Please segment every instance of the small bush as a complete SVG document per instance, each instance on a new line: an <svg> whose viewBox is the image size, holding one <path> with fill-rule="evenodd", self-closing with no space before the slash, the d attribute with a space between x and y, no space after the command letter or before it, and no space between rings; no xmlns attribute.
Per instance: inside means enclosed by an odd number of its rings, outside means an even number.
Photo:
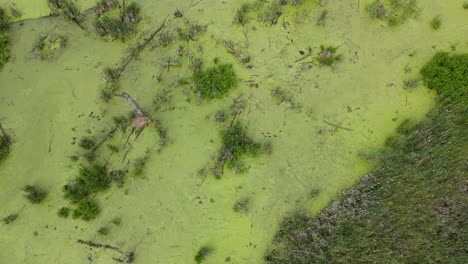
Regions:
<svg viewBox="0 0 468 264"><path fill-rule="evenodd" d="M84 149L89 150L93 148L96 144L96 142L95 138L87 136L86 136L82 138L81 137L79 144L80 147Z"/></svg>
<svg viewBox="0 0 468 264"><path fill-rule="evenodd" d="M449 99L454 99L466 97L468 92L467 90L468 84L468 54L452 55L445 52L439 52L432 58L433 59L420 70L424 81L428 88L436 90L441 97Z"/></svg>
<svg viewBox="0 0 468 264"><path fill-rule="evenodd" d="M366 9L369 14L373 17L377 19L387 21L388 25L393 26L402 24L408 20L417 16L419 12L419 8L417 6L416 0L375 0L367 5Z"/></svg>
<svg viewBox="0 0 468 264"><path fill-rule="evenodd" d="M214 66L205 70L195 71L193 74L192 78L196 94L203 99L210 99L219 98L228 93L231 89L235 88L238 84L238 79L231 64L215 64Z"/></svg>
<svg viewBox="0 0 468 264"><path fill-rule="evenodd" d="M107 168L108 167L96 164L92 164L94 165L80 167L78 176L68 184L63 187L64 193L66 198L71 200L72 202L77 203L82 200L86 199L91 195L98 192L110 188L111 178L107 171Z"/></svg>
<svg viewBox="0 0 468 264"><path fill-rule="evenodd" d="M9 139L5 136L0 135L0 161L4 159L8 156L10 149L10 143Z"/></svg>
<svg viewBox="0 0 468 264"><path fill-rule="evenodd" d="M336 63L337 62L341 61L342 58L341 55L337 55L336 53L339 47L331 46L326 47L323 45L320 46L320 51L317 56L317 60L321 65L325 65L330 66Z"/></svg>
<svg viewBox="0 0 468 264"><path fill-rule="evenodd" d="M438 30L441 26L442 22L440 16L438 16L434 17L431 21L430 24L433 29Z"/></svg>
<svg viewBox="0 0 468 264"><path fill-rule="evenodd" d="M49 35L41 36L34 46L34 54L38 57L43 60L53 58L57 51L63 48L67 45L67 40L65 36L50 34Z"/></svg>
<svg viewBox="0 0 468 264"><path fill-rule="evenodd" d="M45 198L47 196L47 192L36 186L32 185L26 185L23 189L23 190L26 194L26 198L32 203L34 204L38 204L42 202Z"/></svg>
<svg viewBox="0 0 468 264"><path fill-rule="evenodd" d="M256 142L248 136L245 129L238 120L230 129L226 131L222 132L223 152L228 153L229 158L228 158L227 162L228 167L232 168L236 161L241 157L245 155L249 155L254 156L260 152L261 148L261 144Z"/></svg>
<svg viewBox="0 0 468 264"><path fill-rule="evenodd" d="M7 62L10 56L10 53L8 47L8 40L7 35L0 31L0 68Z"/></svg>
<svg viewBox="0 0 468 264"><path fill-rule="evenodd" d="M251 202L250 198L245 198L236 202L233 207L233 210L238 213L244 213L244 214L248 213L249 210L250 200Z"/></svg>
<svg viewBox="0 0 468 264"><path fill-rule="evenodd" d="M10 224L16 220L18 218L19 214L15 213L16 214L11 214L3 218L2 221L6 224Z"/></svg>
<svg viewBox="0 0 468 264"><path fill-rule="evenodd" d="M70 209L67 207L63 207L59 209L57 213L58 216L63 218L67 218L68 217L70 213Z"/></svg>
<svg viewBox="0 0 468 264"><path fill-rule="evenodd" d="M212 254L213 250L211 247L207 246L204 246L200 248L194 258L194 259L196 262L198 264L202 263L205 259L205 258L211 254Z"/></svg>
<svg viewBox="0 0 468 264"><path fill-rule="evenodd" d="M94 201L87 199L80 201L77 205L77 206L73 211L72 218L75 219L80 218L85 221L89 221L95 219L99 213L101 211L100 210L98 206Z"/></svg>

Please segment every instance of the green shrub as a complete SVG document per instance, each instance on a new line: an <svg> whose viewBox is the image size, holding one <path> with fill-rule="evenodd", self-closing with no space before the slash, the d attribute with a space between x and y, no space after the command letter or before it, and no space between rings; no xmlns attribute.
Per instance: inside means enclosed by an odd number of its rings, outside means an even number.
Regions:
<svg viewBox="0 0 468 264"><path fill-rule="evenodd" d="M251 202L250 198L244 198L239 200L234 204L233 209L234 211L238 213L244 213L244 214L248 213L249 210L250 200Z"/></svg>
<svg viewBox="0 0 468 264"><path fill-rule="evenodd" d="M0 31L0 68L7 62L10 56L10 53L8 47L8 39L5 33L4 33Z"/></svg>
<svg viewBox="0 0 468 264"><path fill-rule="evenodd" d="M196 262L198 264L202 263L205 259L205 258L211 254L212 254L213 250L211 247L207 246L204 246L200 248L194 258L194 259Z"/></svg>
<svg viewBox="0 0 468 264"><path fill-rule="evenodd" d="M96 144L96 139L92 137L87 136L80 138L79 146L84 149L89 150L93 148Z"/></svg>
<svg viewBox="0 0 468 264"><path fill-rule="evenodd" d="M342 57L341 55L337 55L336 53L339 47L331 46L326 47L323 45L320 46L320 51L317 56L317 60L321 65L325 65L330 66L336 63L337 62L341 61Z"/></svg>
<svg viewBox="0 0 468 264"><path fill-rule="evenodd" d="M229 157L226 163L229 168L233 167L236 161L238 161L241 157L245 155L249 155L254 156L260 152L261 148L261 144L256 142L248 136L245 129L239 121L237 121L232 125L231 129L222 132L223 153L229 153Z"/></svg>
<svg viewBox="0 0 468 264"><path fill-rule="evenodd" d="M366 10L371 16L377 19L387 21L388 25L393 26L402 24L408 20L417 16L419 12L419 8L417 6L416 0L375 0L366 6Z"/></svg>
<svg viewBox="0 0 468 264"><path fill-rule="evenodd" d="M26 185L23 189L23 190L26 194L26 198L32 203L34 204L38 204L42 202L45 198L47 196L47 192L43 190L37 186L31 185Z"/></svg>
<svg viewBox="0 0 468 264"><path fill-rule="evenodd" d="M9 21L9 17L5 10L4 9L0 7L0 32L6 29L7 29Z"/></svg>
<svg viewBox="0 0 468 264"><path fill-rule="evenodd" d="M98 33L102 37L108 35L112 40L119 39L124 39L131 34L135 32L135 25L132 23L125 23L121 18L117 17L113 17L105 15L101 18L95 21L94 25Z"/></svg>
<svg viewBox="0 0 468 264"><path fill-rule="evenodd" d="M455 99L467 97L468 81L468 54L451 54L444 52L439 52L432 58L433 59L420 70L424 81L428 88L436 90L440 96L450 99Z"/></svg>
<svg viewBox="0 0 468 264"><path fill-rule="evenodd" d="M194 71L192 78L194 86L195 92L200 98L205 99L210 99L219 98L228 93L231 89L235 88L238 84L238 79L231 64L215 64L214 66L205 70Z"/></svg>
<svg viewBox="0 0 468 264"><path fill-rule="evenodd" d="M67 218L68 217L70 213L70 209L67 207L63 207L59 209L57 213L58 216L63 218Z"/></svg>
<svg viewBox="0 0 468 264"><path fill-rule="evenodd" d="M441 26L442 22L440 16L437 16L433 18L430 23L432 28L436 30L438 30Z"/></svg>
<svg viewBox="0 0 468 264"><path fill-rule="evenodd" d="M5 136L0 135L0 161L6 158L9 153L10 149L10 144L9 139Z"/></svg>
<svg viewBox="0 0 468 264"><path fill-rule="evenodd" d="M72 181L68 184L64 186L63 190L66 198L71 200L73 203L77 203L88 198L91 195L109 188L112 180L107 170L106 166L95 164L88 166L84 166L80 167L79 171L79 175Z"/></svg>
<svg viewBox="0 0 468 264"><path fill-rule="evenodd" d="M95 219L99 213L101 211L100 210L97 204L93 201L88 199L84 199L77 203L77 207L73 210L72 217L74 219L80 218L85 221L89 221Z"/></svg>

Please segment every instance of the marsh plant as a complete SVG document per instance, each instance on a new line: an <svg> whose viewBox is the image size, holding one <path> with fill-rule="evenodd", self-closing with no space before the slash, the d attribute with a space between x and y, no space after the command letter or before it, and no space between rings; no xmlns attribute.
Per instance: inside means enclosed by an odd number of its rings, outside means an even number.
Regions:
<svg viewBox="0 0 468 264"><path fill-rule="evenodd" d="M136 29L136 24L140 21L141 17L140 12L140 8L136 2L131 2L128 6L124 6L120 15L106 14L99 17L95 21L94 25L98 33L101 37L108 36L112 40L119 39L123 41L131 34L135 33Z"/></svg>
<svg viewBox="0 0 468 264"><path fill-rule="evenodd" d="M213 248L208 246L202 246L197 252L194 258L194 259L197 264L201 264L206 258L207 257L213 253Z"/></svg>
<svg viewBox="0 0 468 264"><path fill-rule="evenodd" d="M317 55L317 60L319 64L324 65L331 66L338 62L342 60L342 56L338 54L337 53L338 47L336 46L331 46L333 45L327 46L321 45L320 47L320 51Z"/></svg>
<svg viewBox="0 0 468 264"><path fill-rule="evenodd" d="M119 2L116 0L100 0L96 5L94 9L96 15L99 16L103 15L105 13L110 10L117 8L121 7L120 6Z"/></svg>
<svg viewBox="0 0 468 264"><path fill-rule="evenodd" d="M99 213L101 211L100 210L96 202L90 199L86 199L78 202L75 209L74 209L72 214L72 218L75 219L79 218L85 221L89 221L95 219Z"/></svg>
<svg viewBox="0 0 468 264"><path fill-rule="evenodd" d="M193 72L192 78L195 94L201 99L210 99L219 98L223 96L238 85L238 79L232 65L230 64L215 63L215 65L209 68L205 69L201 69Z"/></svg>
<svg viewBox="0 0 468 264"><path fill-rule="evenodd" d="M187 41L193 41L197 40L198 36L205 32L207 28L207 25L201 25L194 22L191 22L187 20L185 20L185 22L184 27L178 27L176 30L178 36L180 40Z"/></svg>
<svg viewBox="0 0 468 264"><path fill-rule="evenodd" d="M56 16L60 15L75 23L83 29L82 24L81 26L82 18L82 17L79 10L78 9L75 5L73 1L69 0L48 0L48 5L52 15L56 15Z"/></svg>
<svg viewBox="0 0 468 264"><path fill-rule="evenodd" d="M12 223L18 218L19 214L15 213L11 214L10 214L2 219L2 221L6 224L10 224Z"/></svg>
<svg viewBox="0 0 468 264"><path fill-rule="evenodd" d="M57 215L62 218L67 218L69 216L70 212L70 208L66 207L64 207L60 208L57 212Z"/></svg>
<svg viewBox="0 0 468 264"><path fill-rule="evenodd" d="M6 33L6 31L8 27L9 18L4 9L0 7L0 69L2 68L4 64L9 60L10 54L8 47L9 41L8 42L8 37Z"/></svg>
<svg viewBox="0 0 468 264"><path fill-rule="evenodd" d="M9 138L7 137L9 136L0 135L0 161L1 161L7 157L10 151L10 147L11 143Z"/></svg>
<svg viewBox="0 0 468 264"><path fill-rule="evenodd" d="M385 21L391 26L395 26L400 25L404 23L409 19L414 18L418 15L419 11L416 0L375 0L367 5L366 9L369 14L373 17L377 19Z"/></svg>
<svg viewBox="0 0 468 264"><path fill-rule="evenodd" d="M234 204L233 209L235 212L240 213L247 214L249 210L250 202L251 204L251 199L249 198L244 198L239 200Z"/></svg>
<svg viewBox="0 0 468 264"><path fill-rule="evenodd" d="M75 205L72 214L72 218L80 218L86 221L94 219L98 214L100 210L96 202L91 198L96 194L109 188L112 182L112 178L108 170L106 165L101 165L97 163L94 163L87 166L81 166L78 171L78 175L69 181L63 188L65 198Z"/></svg>
<svg viewBox="0 0 468 264"><path fill-rule="evenodd" d="M43 60L52 58L59 50L67 46L67 39L65 36L52 34L46 34L48 35L41 36L37 41L33 49L34 54L38 57Z"/></svg>
<svg viewBox="0 0 468 264"><path fill-rule="evenodd" d="M79 144L80 147L86 150L91 150L94 146L95 148L96 143L96 139L94 137L86 136L85 136L80 139Z"/></svg>
<svg viewBox="0 0 468 264"><path fill-rule="evenodd" d="M23 189L24 193L25 191L25 196L29 202L33 203L34 204L38 204L42 202L46 197L47 196L47 192L41 188L37 186L33 185L26 185Z"/></svg>
<svg viewBox="0 0 468 264"><path fill-rule="evenodd" d="M442 24L442 21L440 17L441 16L437 16L433 18L430 22L431 27L435 30L441 29L440 28Z"/></svg>
<svg viewBox="0 0 468 264"><path fill-rule="evenodd" d="M262 148L262 144L255 141L248 136L245 128L240 121L233 121L229 128L221 132L221 136L222 146L220 150L215 164L211 171L214 176L221 177L223 173L225 165L235 173L240 172L246 169L240 159L245 156L255 156L261 152Z"/></svg>

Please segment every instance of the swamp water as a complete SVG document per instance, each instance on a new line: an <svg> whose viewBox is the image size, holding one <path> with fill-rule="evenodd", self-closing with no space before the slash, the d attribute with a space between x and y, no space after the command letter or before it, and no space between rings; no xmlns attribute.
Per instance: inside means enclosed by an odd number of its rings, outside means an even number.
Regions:
<svg viewBox="0 0 468 264"><path fill-rule="evenodd" d="M77 243L78 239L113 245L136 254L135 263L195 263L194 257L203 245L214 250L202 263L260 263L282 218L302 206L316 214L337 196L340 190L351 186L373 167L363 157L378 150L401 122L408 118L421 119L433 105L434 94L422 86L404 89L404 81L417 77L419 68L438 50L467 51L468 26L462 1L419 1L420 16L394 28L369 17L365 10L366 1L329 0L323 7L311 0L298 7L284 7L276 26L252 20L243 27L232 23L236 11L244 1L141 1L142 17L136 37L125 42L101 40L92 26L94 13L86 10L94 6L94 1L76 1L85 14L84 30L60 17L39 17L48 14L47 4L36 1L14 1L23 14L8 30L11 45L11 59L0 71L0 120L14 141L9 157L0 164L0 217L22 210L17 220L8 225L0 224L0 263L113 263L118 254L111 250L93 249ZM81 152L74 139L91 134L101 138L110 130L113 116L130 112L131 108L121 97L115 97L106 103L99 98L104 85L103 68L116 65L128 53L127 49L159 27L167 16L166 29L173 29L185 19L207 26L206 32L193 41L179 43L209 66L215 57L224 63L231 63L240 79L239 86L223 98L200 102L188 86L176 86L177 79L190 76L186 60L181 59L181 67L171 68L158 77L164 69L160 60L177 56L178 41L164 48L151 42L137 59L129 64L119 81L119 92L127 92L148 112L159 119L167 130L169 143L161 149L153 127L145 128L137 139L130 137L131 150L126 160L130 162L146 154L148 158L141 176L133 176L130 169L123 187L114 187L95 196L102 210L97 218L88 222L57 217L57 210L69 203L63 197L62 187L84 161L71 161L69 157ZM221 145L219 132L229 126L229 120L219 125L213 121L217 110L228 110L233 100L241 95L246 103L244 112L239 116L251 137L259 141L272 141L273 154L244 159L249 170L235 175L228 169L219 180L211 174L200 178L200 169L213 163ZM41 35L51 33L66 36L68 45L48 60L40 60L33 53L34 44ZM332 67L308 63L319 51L320 44L337 46L343 60ZM37 184L49 191L46 200L38 205L29 204L21 189L27 184ZM224 40L233 41L238 49L252 57L251 62L243 64L228 52L223 44ZM168 89L171 100L154 112L153 100L157 94ZM288 92L290 101L280 103L271 96L272 90L279 87ZM240 213L233 210L234 203L245 198L250 198L248 213ZM443 19L442 27L436 31L430 27L429 21L438 14ZM116 134L111 142L122 146L129 132ZM329 12L324 26L317 26L316 21L324 8ZM184 18L171 17L176 8L183 12ZM97 230L105 226L110 229L107 235L98 234ZM312 57L299 61L308 51L312 47ZM11 1L0 0L0 7L11 5ZM111 223L116 216L122 220L118 226Z"/></svg>

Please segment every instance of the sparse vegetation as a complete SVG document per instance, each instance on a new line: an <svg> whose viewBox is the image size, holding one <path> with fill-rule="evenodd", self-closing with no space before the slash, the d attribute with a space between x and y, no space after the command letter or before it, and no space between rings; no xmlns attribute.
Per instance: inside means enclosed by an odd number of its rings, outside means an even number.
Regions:
<svg viewBox="0 0 468 264"><path fill-rule="evenodd" d="M30 202L34 204L38 204L42 202L46 197L47 196L47 192L39 187L34 185L26 185L23 189L24 193L25 191L25 196L29 201Z"/></svg>
<svg viewBox="0 0 468 264"><path fill-rule="evenodd" d="M211 170L212 174L219 178L223 173L225 164L229 169L233 169L234 172L243 172L243 165L241 162L241 158L246 155L253 156L257 155L262 150L262 145L256 142L248 136L244 127L240 121L236 121L226 130L221 132L222 146L215 165Z"/></svg>
<svg viewBox="0 0 468 264"><path fill-rule="evenodd" d="M13 214L11 214L3 218L2 221L6 224L10 224L12 223L18 218L19 214L15 213Z"/></svg>
<svg viewBox="0 0 468 264"><path fill-rule="evenodd" d="M70 213L70 209L67 207L63 207L59 209L57 213L58 216L63 218L67 218L68 217Z"/></svg>
<svg viewBox="0 0 468 264"><path fill-rule="evenodd" d="M10 141L8 137L3 135L0 135L0 161L1 161L7 157L10 151Z"/></svg>
<svg viewBox="0 0 468 264"><path fill-rule="evenodd" d="M301 210L291 216L284 219L276 236L274 247L265 258L267 263L295 264L302 263L374 263L385 259L400 263L435 263L439 262L464 263L466 259L465 238L468 234L466 227L468 197L466 195L466 158L468 94L468 54L458 54L438 53L420 70L424 81L428 87L438 92L437 106L422 123L404 122L398 130L398 134L386 141L387 148L373 157L381 163L372 173L362 178L359 185L353 189L342 192L341 202L333 202L315 218L305 211Z"/></svg>
<svg viewBox="0 0 468 264"><path fill-rule="evenodd" d="M399 25L405 23L408 19L414 18L418 15L419 11L416 0L375 0L367 5L366 9L369 14L373 17L377 19L387 21L388 25L393 26Z"/></svg>
<svg viewBox="0 0 468 264"><path fill-rule="evenodd" d="M442 22L440 16L437 16L433 18L430 23L431 27L435 30L441 29L440 28L442 24Z"/></svg>
<svg viewBox="0 0 468 264"><path fill-rule="evenodd" d="M331 46L331 45L327 47L323 45L320 46L320 51L317 55L317 60L319 64L324 65L331 66L338 62L342 60L342 56L338 54L336 54L338 49L339 48L335 46Z"/></svg>
<svg viewBox="0 0 468 264"><path fill-rule="evenodd" d="M63 16L69 20L73 22L81 28L84 29L82 25L81 26L82 18L80 12L73 2L69 0L48 0L48 5L52 15L54 15L59 16L59 15Z"/></svg>
<svg viewBox="0 0 468 264"><path fill-rule="evenodd" d="M73 210L72 217L74 219L80 218L85 221L89 221L95 219L99 213L101 211L100 210L97 204L92 200L88 199L85 199L78 202L76 208Z"/></svg>
<svg viewBox="0 0 468 264"><path fill-rule="evenodd" d="M6 33L6 31L8 27L9 18L7 14L4 9L0 7L0 70L3 66L8 60L10 56L10 52L8 48L9 40L8 42L8 37ZM1 152L0 154L0 161L1 159Z"/></svg>
<svg viewBox="0 0 468 264"><path fill-rule="evenodd" d="M140 8L136 2L132 2L127 6L125 6L119 16L117 16L110 14L103 15L97 18L94 25L98 33L101 37L108 36L113 40L118 39L124 41L128 36L136 31L136 24L141 20L140 12ZM115 6L113 3L108 6Z"/></svg>
<svg viewBox="0 0 468 264"><path fill-rule="evenodd" d="M35 55L41 59L43 60L53 58L53 57L58 51L59 50L63 48L67 45L67 40L65 36L58 35L52 34L46 34L48 35L41 36L37 41L33 49Z"/></svg>
<svg viewBox="0 0 468 264"><path fill-rule="evenodd" d="M87 150L91 150L96 144L96 140L94 137L86 136L85 136L80 139L79 144L80 147Z"/></svg>
<svg viewBox="0 0 468 264"><path fill-rule="evenodd" d="M180 40L187 41L196 41L198 36L206 31L207 27L206 25L202 25L195 23L190 23L187 19L185 26L183 27L177 27L176 31Z"/></svg>
<svg viewBox="0 0 468 264"><path fill-rule="evenodd" d="M234 204L233 209L235 212L240 213L247 214L249 210L250 202L251 202L250 198L244 198L242 199L241 199Z"/></svg>
<svg viewBox="0 0 468 264"><path fill-rule="evenodd" d="M201 264L206 258L208 256L213 253L213 249L211 247L207 246L204 246L200 248L194 258L197 264Z"/></svg>
<svg viewBox="0 0 468 264"><path fill-rule="evenodd" d="M199 98L204 99L210 99L219 98L228 93L232 89L236 87L238 83L238 79L231 64L227 64L217 63L210 68L203 70L198 71L194 71L192 78L195 92Z"/></svg>

